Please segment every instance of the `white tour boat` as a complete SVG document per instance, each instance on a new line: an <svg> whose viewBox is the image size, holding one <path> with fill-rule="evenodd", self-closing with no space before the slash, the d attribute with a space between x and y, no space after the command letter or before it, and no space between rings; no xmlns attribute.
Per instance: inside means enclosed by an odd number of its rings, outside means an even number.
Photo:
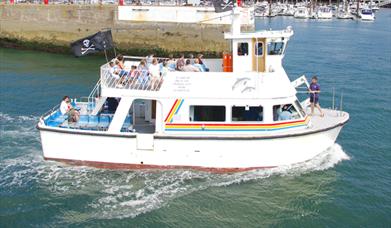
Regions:
<svg viewBox="0 0 391 228"><path fill-rule="evenodd" d="M89 97L82 99L73 99L73 105L80 109L80 120L75 123L68 123L66 116L61 115L57 106L42 116L37 126L40 134L44 158L72 164L108 168L139 169L188 168L221 172L228 172L262 168L269 168L290 165L310 160L333 145L343 126L349 120L349 114L340 110L324 109L324 118L318 115L308 116L308 99L299 102L297 95L298 88L308 88L308 83L304 75L291 83L282 65L287 45L294 31L290 28L279 31L258 31L250 33L241 33L238 8L234 8L231 31L225 34L225 38L231 42L232 52L224 56L224 67L222 71L196 72L171 71L157 79L150 79L148 72L134 70L138 74L121 81L111 76L108 62L100 67L100 78ZM125 68L139 64L137 58L125 57ZM282 115L282 106L289 115ZM116 109L112 101L119 101Z"/></svg>

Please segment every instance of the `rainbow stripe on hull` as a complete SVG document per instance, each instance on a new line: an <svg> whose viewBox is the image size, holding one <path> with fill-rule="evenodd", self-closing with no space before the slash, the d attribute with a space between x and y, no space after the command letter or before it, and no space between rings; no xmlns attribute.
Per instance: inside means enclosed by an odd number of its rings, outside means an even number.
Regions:
<svg viewBox="0 0 391 228"><path fill-rule="evenodd" d="M181 107L185 99L176 99L165 120L165 130L168 131L194 131L192 132L198 131L221 132L249 132L270 131L285 130L295 128L306 127L309 121L309 117L304 118L306 119L300 120L290 121L270 124L248 123L239 124L237 123L224 123L220 124L212 123L173 123L173 117L177 114Z"/></svg>

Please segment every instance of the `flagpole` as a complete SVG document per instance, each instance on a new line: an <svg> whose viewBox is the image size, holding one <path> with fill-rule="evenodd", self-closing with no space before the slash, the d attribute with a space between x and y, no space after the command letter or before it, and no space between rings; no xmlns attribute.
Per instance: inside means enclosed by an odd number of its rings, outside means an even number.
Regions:
<svg viewBox="0 0 391 228"><path fill-rule="evenodd" d="M106 51L106 49L104 49L105 57L107 62L109 62Z"/></svg>
<svg viewBox="0 0 391 228"><path fill-rule="evenodd" d="M114 56L117 57L115 46L115 43L113 43L114 45L113 46Z"/></svg>

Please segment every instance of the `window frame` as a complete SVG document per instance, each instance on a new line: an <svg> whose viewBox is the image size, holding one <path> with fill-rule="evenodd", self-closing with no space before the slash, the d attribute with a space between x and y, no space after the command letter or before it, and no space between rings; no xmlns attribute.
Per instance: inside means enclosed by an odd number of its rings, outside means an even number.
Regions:
<svg viewBox="0 0 391 228"><path fill-rule="evenodd" d="M223 122L227 122L227 107L224 105L204 105L192 104L194 105L189 105L189 122L195 122L199 123L206 122L218 122L222 123ZM194 120L195 114L195 107L220 107L224 109L224 112L222 116L224 117L224 120Z"/></svg>
<svg viewBox="0 0 391 228"><path fill-rule="evenodd" d="M237 52L237 56L243 57L241 56L249 56L249 43L245 41L243 42L238 42L237 45L237 49L236 47ZM245 44L247 45L246 49L247 53L246 54L242 54L240 55L239 52L239 48L242 48L242 46L240 45Z"/></svg>
<svg viewBox="0 0 391 228"><path fill-rule="evenodd" d="M301 114L297 109L298 108L294 105L294 101L293 103L289 103L277 104L272 105L272 116L273 122L278 122L295 121L303 118ZM277 115L277 120L274 119L275 115L274 111L275 111L274 107L277 106L281 106L278 108L281 108L286 105L289 105L294 108L296 112L298 117L297 118L293 118L296 117L292 115L292 118L288 120L279 120L278 116L278 112ZM292 112L291 114L293 114Z"/></svg>
<svg viewBox="0 0 391 228"><path fill-rule="evenodd" d="M263 57L265 52L264 49L265 49L264 46L265 45L263 41L257 41L256 39L254 47L254 53L256 57ZM258 51L259 50L259 46L257 45L262 44L262 46L261 51L262 49L262 53L260 56Z"/></svg>
<svg viewBox="0 0 391 228"><path fill-rule="evenodd" d="M238 122L238 123L242 122L251 123L251 122L258 123L264 123L265 118L264 107L263 105L254 105L256 106L244 105L232 105L231 108L231 114L230 118L231 122ZM252 108L250 107L262 108L262 119L261 121L257 120L251 120L247 121L243 120L244 121L238 120L234 120L233 114L234 112L233 113L233 108L237 108L242 107L245 109L246 109L246 106L248 106L250 110Z"/></svg>
<svg viewBox="0 0 391 228"><path fill-rule="evenodd" d="M285 42L281 41L271 41L267 43L267 51L268 55L283 55L285 50L285 44L286 46ZM272 43L282 43L282 48L279 50L281 50L280 53L276 54L271 54L270 52L269 45L271 46ZM275 50L274 48L273 51Z"/></svg>

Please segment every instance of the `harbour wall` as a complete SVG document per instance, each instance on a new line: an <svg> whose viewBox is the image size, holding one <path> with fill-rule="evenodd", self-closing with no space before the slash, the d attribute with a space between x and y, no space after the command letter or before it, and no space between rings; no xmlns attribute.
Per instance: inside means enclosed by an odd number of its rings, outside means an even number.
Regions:
<svg viewBox="0 0 391 228"><path fill-rule="evenodd" d="M24 4L22 5L0 5L0 45L4 47L8 47L36 49L53 52L70 52L69 44L73 41L92 34L102 29L111 28L113 33L113 38L117 48L124 53L138 55L143 55L147 53L154 53L157 55L197 52L202 52L208 56L219 56L221 53L229 48L229 43L223 39L223 32L228 30L227 25L188 23L126 21L118 19L117 6L113 5L42 5Z"/></svg>

